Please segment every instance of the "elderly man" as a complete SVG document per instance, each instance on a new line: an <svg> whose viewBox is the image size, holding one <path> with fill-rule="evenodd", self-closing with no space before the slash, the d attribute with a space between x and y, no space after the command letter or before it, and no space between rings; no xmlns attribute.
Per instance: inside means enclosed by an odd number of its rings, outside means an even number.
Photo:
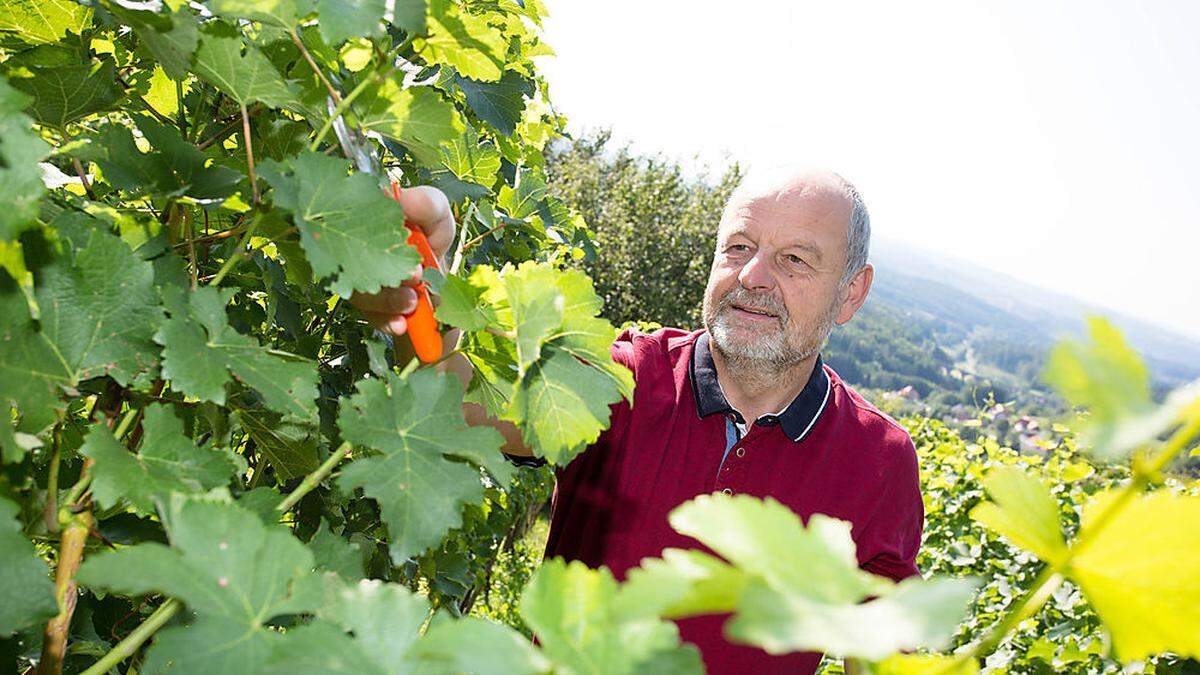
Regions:
<svg viewBox="0 0 1200 675"><path fill-rule="evenodd" d="M848 322L866 300L874 275L868 260L869 220L859 192L838 174L803 170L748 179L733 194L723 213L703 307L704 331L665 329L646 335L627 330L614 341L612 357L632 370L636 385L633 405L613 405L610 429L569 465L558 470L547 555L581 560L590 566L607 565L620 579L644 557L657 555L666 547L694 548L697 543L673 531L666 519L671 508L700 494L715 492L773 497L804 518L820 512L851 522L861 568L897 580L919 573L914 563L921 539L923 516L915 449L905 430L858 395L821 361L819 352L833 325ZM808 673L816 670L820 654L769 655L759 649L728 643L720 632L725 616L705 616L678 621L683 639L698 645L709 673ZM408 192L402 201L408 215L425 226L434 247L443 252L453 238L454 225L443 195L429 187ZM399 334L413 297L407 288L354 300L375 324ZM499 424L474 408L467 418L499 427L508 441L506 454L529 456L513 426ZM471 367L463 361L448 367L468 379Z"/></svg>

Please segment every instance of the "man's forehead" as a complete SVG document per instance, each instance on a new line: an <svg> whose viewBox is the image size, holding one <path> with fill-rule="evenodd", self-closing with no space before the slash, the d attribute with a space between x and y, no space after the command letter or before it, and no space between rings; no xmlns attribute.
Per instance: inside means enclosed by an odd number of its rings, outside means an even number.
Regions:
<svg viewBox="0 0 1200 675"><path fill-rule="evenodd" d="M853 206L842 181L832 173L807 173L783 175L772 181L761 180L750 184L743 183L732 195L723 215L720 229L725 235L746 225L780 227L815 234L823 233L839 238L843 235Z"/></svg>

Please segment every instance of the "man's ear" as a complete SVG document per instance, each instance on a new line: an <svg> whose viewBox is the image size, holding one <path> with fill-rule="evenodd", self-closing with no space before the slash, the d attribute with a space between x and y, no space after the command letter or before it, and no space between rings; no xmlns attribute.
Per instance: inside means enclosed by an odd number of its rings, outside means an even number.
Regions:
<svg viewBox="0 0 1200 675"><path fill-rule="evenodd" d="M864 303L869 293L873 280L873 266L868 263L855 274L847 285L841 292L842 300L835 320L835 324L842 325L849 321Z"/></svg>

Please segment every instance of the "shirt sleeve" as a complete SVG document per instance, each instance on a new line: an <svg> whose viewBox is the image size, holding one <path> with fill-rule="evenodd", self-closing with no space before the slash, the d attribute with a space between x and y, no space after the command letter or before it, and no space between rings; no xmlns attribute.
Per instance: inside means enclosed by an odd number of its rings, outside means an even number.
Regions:
<svg viewBox="0 0 1200 675"><path fill-rule="evenodd" d="M883 487L883 498L860 542L864 548L865 560L861 559L860 567L866 571L898 581L921 574L916 564L916 558L921 544L924 521L924 509L920 491L919 468L915 447L909 437L905 435L903 448L896 453L897 459L891 470L885 473L889 480Z"/></svg>

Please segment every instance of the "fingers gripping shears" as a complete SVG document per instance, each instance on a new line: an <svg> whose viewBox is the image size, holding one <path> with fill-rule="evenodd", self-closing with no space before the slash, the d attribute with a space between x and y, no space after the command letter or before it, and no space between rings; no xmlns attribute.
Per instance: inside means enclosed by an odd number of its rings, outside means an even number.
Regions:
<svg viewBox="0 0 1200 675"><path fill-rule="evenodd" d="M406 320L406 332L417 356L424 364L436 361L442 356L443 344L433 307L427 282L419 281L416 286L417 304L413 311L403 315ZM332 127L343 152L352 160L359 171L377 176L384 192L399 202L401 188L398 180L387 177L375 148L359 132L350 130L340 115L333 120ZM410 233L407 242L417 248L421 255L424 267L443 271L422 229L406 220L405 224ZM332 98L327 98L328 114L333 115L336 107Z"/></svg>

